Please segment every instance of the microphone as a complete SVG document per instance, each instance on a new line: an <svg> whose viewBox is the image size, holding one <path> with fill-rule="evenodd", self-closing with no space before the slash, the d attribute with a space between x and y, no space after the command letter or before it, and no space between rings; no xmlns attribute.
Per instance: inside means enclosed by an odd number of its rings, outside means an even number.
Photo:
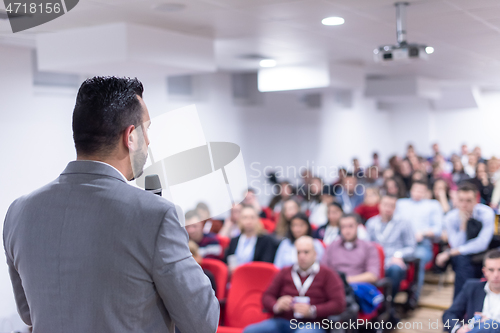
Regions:
<svg viewBox="0 0 500 333"><path fill-rule="evenodd" d="M158 175L156 174L152 174L154 175L149 175L145 177L145 190L152 193L162 196L162 188L160 179Z"/></svg>

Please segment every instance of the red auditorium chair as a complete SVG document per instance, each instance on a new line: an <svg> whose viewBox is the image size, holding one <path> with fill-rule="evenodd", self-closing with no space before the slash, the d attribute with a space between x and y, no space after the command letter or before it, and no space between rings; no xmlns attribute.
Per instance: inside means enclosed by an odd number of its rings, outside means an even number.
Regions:
<svg viewBox="0 0 500 333"><path fill-rule="evenodd" d="M201 264L202 268L209 271L214 275L216 287L216 296L219 301L225 300L226 295L226 289L228 278L228 268L226 264L220 260L208 258L204 258Z"/></svg>
<svg viewBox="0 0 500 333"><path fill-rule="evenodd" d="M225 305L224 326L220 327L217 332L222 333L226 333L241 332L243 328L251 324L256 323L271 318L271 314L263 312L262 300L262 295L268 287L279 270L273 264L262 262L252 262L239 267L233 272L231 280L231 285L227 293L227 299Z"/></svg>
<svg viewBox="0 0 500 333"><path fill-rule="evenodd" d="M379 280L375 284L384 296L384 301L379 305L377 309L370 313L365 313L361 311L358 316L358 319L366 320L370 321L371 320L386 320L390 317L391 304L392 298L391 297L392 285L389 279L385 278L385 256L383 247L377 243L373 243L377 250L379 257L380 267Z"/></svg>
<svg viewBox="0 0 500 333"><path fill-rule="evenodd" d="M276 227L276 223L270 219L266 218L260 218L260 220L265 230L270 233L274 232L274 231Z"/></svg>
<svg viewBox="0 0 500 333"><path fill-rule="evenodd" d="M218 238L220 244L222 248L222 253L225 253L226 249L229 247L230 241L231 239L228 237L217 235L216 234L217 240Z"/></svg>

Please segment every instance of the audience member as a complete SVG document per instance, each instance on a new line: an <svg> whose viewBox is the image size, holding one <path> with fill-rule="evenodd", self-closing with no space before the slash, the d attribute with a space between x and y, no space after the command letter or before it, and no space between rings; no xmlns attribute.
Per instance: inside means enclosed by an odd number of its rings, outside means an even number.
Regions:
<svg viewBox="0 0 500 333"><path fill-rule="evenodd" d="M340 220L340 237L327 247L322 259L321 263L333 270L339 271L345 274L349 283L361 283L363 282L372 283L376 282L379 277L381 264L379 258L378 253L374 245L368 241L358 239L357 234L358 224L359 224L357 215L353 214L344 214Z"/></svg>
<svg viewBox="0 0 500 333"><path fill-rule="evenodd" d="M457 195L458 199L458 207L447 214L445 218L445 223L450 249L439 254L436 259L436 264L442 266L451 258L452 266L455 272L455 284L454 299L458 295L467 279L481 277L481 263L475 263L473 256L487 250L493 236L494 220L495 216L493 210L489 207L485 205L477 203L477 189L471 184L465 183L459 187Z"/></svg>
<svg viewBox="0 0 500 333"><path fill-rule="evenodd" d="M468 163L466 164L464 164L464 171L470 178L474 178L476 174L476 167L478 162L477 157L474 153L470 153L468 156Z"/></svg>
<svg viewBox="0 0 500 333"><path fill-rule="evenodd" d="M287 231L288 231L291 218L301 211L299 202L293 197L288 199L283 202L283 207L280 213L276 227L275 234L278 239L281 239L286 236Z"/></svg>
<svg viewBox="0 0 500 333"><path fill-rule="evenodd" d="M466 144L462 144L460 154L460 160L463 166L467 165L468 163L469 154L468 147Z"/></svg>
<svg viewBox="0 0 500 333"><path fill-rule="evenodd" d="M348 173L344 179L343 178L342 186L334 188L334 193L338 202L342 205L343 210L345 213L349 213L354 212L354 209L362 203L364 198L362 189L357 187L357 179L352 173Z"/></svg>
<svg viewBox="0 0 500 333"><path fill-rule="evenodd" d="M240 215L239 223L241 230L241 235L231 239L229 246L226 253L225 260L228 264L230 271L233 271L236 267L249 262L258 261L273 263L276 250L276 241L270 236L266 235L261 222L254 207L250 206L243 206Z"/></svg>
<svg viewBox="0 0 500 333"><path fill-rule="evenodd" d="M450 197L450 189L447 182L443 179L436 179L433 184L432 195L433 195L432 199L434 199L438 201L439 202L444 213L446 213L451 210L453 206Z"/></svg>
<svg viewBox="0 0 500 333"><path fill-rule="evenodd" d="M424 282L425 269L425 265L433 259L433 240L439 238L441 234L443 225L443 211L438 201L430 199L424 199L429 191L426 182L422 181L414 181L410 191L410 198L399 199L397 203L397 213L402 220L409 221L415 234L417 245L414 256L420 259L418 278L418 286L415 298L417 301Z"/></svg>
<svg viewBox="0 0 500 333"><path fill-rule="evenodd" d="M292 266L284 268L280 271L262 297L263 308L273 314L274 318L251 325L244 329L244 333L288 333L325 332L321 327L322 320L326 319L330 316L339 314L344 311L346 303L343 283L338 274L317 263L313 239L307 235L296 240L295 244L297 251L297 263ZM305 328L295 329L299 324Z"/></svg>
<svg viewBox="0 0 500 333"><path fill-rule="evenodd" d="M380 197L378 189L373 187L368 187L365 191L364 202L355 209L355 213L357 213L362 219L363 224L370 218L379 214L379 207Z"/></svg>
<svg viewBox="0 0 500 333"><path fill-rule="evenodd" d="M387 194L391 195L396 196L399 198L403 198L407 197L407 193L405 186L399 177L394 177L386 180L384 185L382 189L382 194Z"/></svg>
<svg viewBox="0 0 500 333"><path fill-rule="evenodd" d="M309 220L311 224L314 228L318 228L328 222L327 215L328 205L334 202L335 198L329 193L329 188L324 187L320 203L314 206L310 211Z"/></svg>
<svg viewBox="0 0 500 333"><path fill-rule="evenodd" d="M339 229L339 222L341 218L344 213L340 204L336 202L334 202L328 206L327 216L328 218L328 222L317 230L314 234L315 238L322 240L325 245L329 245L338 238L340 234ZM358 239L367 240L369 237L364 226L359 223L357 233Z"/></svg>
<svg viewBox="0 0 500 333"><path fill-rule="evenodd" d="M294 190L292 185L287 181L282 181L278 183L279 187L279 193L273 197L269 204L269 208L278 214L282 209L283 202L292 197Z"/></svg>
<svg viewBox="0 0 500 333"><path fill-rule="evenodd" d="M454 300L452 305L449 309L445 311L442 318L445 330L454 333L472 333L487 332L496 333L500 332L500 313L499 309L500 303L500 250L496 249L488 252L484 257L482 270L486 281L474 280L468 280L465 284L460 292ZM480 325L476 323L471 329L468 324L473 321L476 314L481 317L481 321Z"/></svg>
<svg viewBox="0 0 500 333"><path fill-rule="evenodd" d="M494 188L493 184L491 182L486 168L486 164L482 163L478 163L477 165L475 178L471 179L471 183L475 185L478 190L481 199L481 203L486 205L490 205Z"/></svg>
<svg viewBox="0 0 500 333"><path fill-rule="evenodd" d="M372 241L381 245L384 250L385 260L384 265L386 277L390 278L392 283L392 290L393 300L399 289L400 283L405 277L407 268L403 258L413 256L416 246L416 240L410 223L394 215L396 209L397 197L389 195L384 195L381 199L379 207L380 214L369 219L365 225Z"/></svg>
<svg viewBox="0 0 500 333"><path fill-rule="evenodd" d="M281 268L295 264L297 261L297 252L294 244L295 240L303 236L312 236L312 228L307 217L304 213L300 212L293 217L292 218L286 238L282 240L276 252L274 263L276 267ZM324 252L324 248L320 241L314 238L314 245L318 261L320 260Z"/></svg>
<svg viewBox="0 0 500 333"><path fill-rule="evenodd" d="M453 182L458 185L459 185L464 181L470 179L470 177L465 173L462 161L460 159L456 159L453 163L452 178Z"/></svg>
<svg viewBox="0 0 500 333"><path fill-rule="evenodd" d="M238 224L238 222L242 206L241 204L236 204L231 208L229 216L225 219L223 225L218 234L221 236L226 237L232 238L237 236L241 233L240 227Z"/></svg>
<svg viewBox="0 0 500 333"><path fill-rule="evenodd" d="M190 211L186 212L185 216L186 226L186 230L189 236L189 239L195 242L199 247L198 251L201 257L206 258L222 259L222 248L216 235L212 233L204 233L204 221L200 221L200 217L195 209Z"/></svg>
<svg viewBox="0 0 500 333"><path fill-rule="evenodd" d="M411 184L413 171L409 161L406 159L401 161L399 170L400 168L399 178L404 184L404 188L406 189L410 188Z"/></svg>
<svg viewBox="0 0 500 333"><path fill-rule="evenodd" d="M301 210L310 213L321 203L321 197L323 193L323 182L321 178L317 177L311 177L309 185L305 189L305 195L304 199L301 204Z"/></svg>

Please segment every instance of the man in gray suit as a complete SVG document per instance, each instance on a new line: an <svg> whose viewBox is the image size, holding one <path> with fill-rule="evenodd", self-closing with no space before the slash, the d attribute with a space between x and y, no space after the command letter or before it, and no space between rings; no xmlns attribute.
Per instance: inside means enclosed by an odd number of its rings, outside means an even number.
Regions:
<svg viewBox="0 0 500 333"><path fill-rule="evenodd" d="M143 86L137 79L126 79L111 77L95 77L84 82L79 90L73 115L73 133L78 160L71 162L56 180L36 191L18 199L10 206L4 222L4 245L16 301L21 318L36 333L99 333L104 332L131 333L174 332L174 324L184 333L204 332L212 333L216 332L219 316L219 306L208 279L191 255L188 246L188 235L179 221L174 204L160 197L129 185L125 182L141 173L147 156L149 114L142 98Z"/></svg>

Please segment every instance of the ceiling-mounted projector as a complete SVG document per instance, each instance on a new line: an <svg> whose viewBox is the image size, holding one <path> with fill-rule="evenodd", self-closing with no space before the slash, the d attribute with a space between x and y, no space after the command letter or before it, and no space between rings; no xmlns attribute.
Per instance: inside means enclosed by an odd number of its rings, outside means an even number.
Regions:
<svg viewBox="0 0 500 333"><path fill-rule="evenodd" d="M405 61L420 59L428 59L428 54L432 53L434 49L426 45L421 44L409 43L406 40L406 8L409 4L406 2L395 2L396 10L397 36L397 45L386 45L378 47L374 51L374 58L376 62Z"/></svg>

